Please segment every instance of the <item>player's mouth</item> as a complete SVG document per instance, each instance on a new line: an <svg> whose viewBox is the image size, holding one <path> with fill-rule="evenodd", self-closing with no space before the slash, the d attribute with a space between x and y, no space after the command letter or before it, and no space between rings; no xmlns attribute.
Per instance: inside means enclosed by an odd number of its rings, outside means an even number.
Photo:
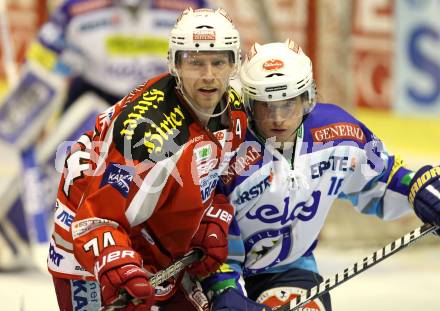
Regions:
<svg viewBox="0 0 440 311"><path fill-rule="evenodd" d="M216 93L218 89L217 88L203 87L198 89L199 93L200 93L205 96L210 96Z"/></svg>
<svg viewBox="0 0 440 311"><path fill-rule="evenodd" d="M287 129L276 128L272 128L271 131L273 133L277 135L282 135L286 133L287 131Z"/></svg>

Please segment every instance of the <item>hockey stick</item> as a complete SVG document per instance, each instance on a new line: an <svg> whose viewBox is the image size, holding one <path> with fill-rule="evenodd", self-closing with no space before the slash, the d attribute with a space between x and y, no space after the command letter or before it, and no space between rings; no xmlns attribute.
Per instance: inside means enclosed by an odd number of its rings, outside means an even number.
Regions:
<svg viewBox="0 0 440 311"><path fill-rule="evenodd" d="M381 249L377 250L372 254L353 264L352 266L345 269L331 278L326 279L316 286L310 289L303 295L301 295L276 309L278 311L299 311L304 309L304 305L336 287L348 280L396 253L431 232L439 228L439 227L429 224L425 224L420 227L408 233L392 242Z"/></svg>
<svg viewBox="0 0 440 311"><path fill-rule="evenodd" d="M198 260L203 256L202 252L198 249L194 249L182 258L171 265L167 268L157 273L149 279L151 286L155 287L167 280L171 277L176 275L189 265ZM111 305L107 306L101 308L100 311L113 311L120 310L127 306L131 302L136 305L141 302L137 299L133 299L127 292L123 292L113 301Z"/></svg>

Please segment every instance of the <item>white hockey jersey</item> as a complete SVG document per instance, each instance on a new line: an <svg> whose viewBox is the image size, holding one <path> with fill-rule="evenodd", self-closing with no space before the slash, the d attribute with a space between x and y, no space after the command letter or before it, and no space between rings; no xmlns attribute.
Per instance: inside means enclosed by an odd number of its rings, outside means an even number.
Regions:
<svg viewBox="0 0 440 311"><path fill-rule="evenodd" d="M359 212L375 215L386 220L396 219L410 211L407 195L412 172L404 168L401 161L386 151L384 145L366 126L342 109L332 104L318 104L312 113L306 117L298 132L292 158L292 151L284 152L284 156L269 142L264 145L254 134L248 131L247 140L242 146L227 173L222 176L218 189L227 195L235 208L235 221L230 227L229 258L231 267L246 277L253 274L279 272L292 268L306 269L317 272L316 264L312 253L330 208L336 199L348 199Z"/></svg>
<svg viewBox="0 0 440 311"><path fill-rule="evenodd" d="M141 6L136 10L131 10L116 0L70 0L63 3L43 27L39 34L37 43L32 46L29 54L31 60L35 58L39 59L39 63L43 63L51 70L65 75L74 74L81 74L86 81L95 87L108 93L121 98L133 88L152 77L168 71L166 57L168 49L168 36L178 17L186 7L191 6L195 9L208 5L204 0L163 1L157 0L142 1Z"/></svg>

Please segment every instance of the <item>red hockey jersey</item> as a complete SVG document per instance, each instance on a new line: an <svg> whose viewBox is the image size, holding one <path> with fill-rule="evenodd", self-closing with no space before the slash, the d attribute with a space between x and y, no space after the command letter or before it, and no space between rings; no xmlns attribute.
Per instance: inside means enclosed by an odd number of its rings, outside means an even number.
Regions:
<svg viewBox="0 0 440 311"><path fill-rule="evenodd" d="M132 92L121 101L98 116L94 132L84 134L72 149L65 163L65 170L60 181L55 216L55 227L50 246L48 262L49 272L58 277L93 279L93 266L96 258L104 247L114 244L131 247L143 256L144 264L158 270L162 269L190 250L190 242L206 209L211 205L218 179L227 168L231 158L244 138L246 129L246 115L238 95L232 88L224 101L229 103L228 111L216 125L208 124L212 131L202 125L176 89L176 80L167 74L151 80Z"/></svg>

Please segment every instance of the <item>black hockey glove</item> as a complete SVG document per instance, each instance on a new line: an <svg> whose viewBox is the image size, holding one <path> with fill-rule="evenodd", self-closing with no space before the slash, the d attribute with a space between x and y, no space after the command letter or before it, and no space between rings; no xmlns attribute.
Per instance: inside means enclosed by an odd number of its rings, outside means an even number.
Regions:
<svg viewBox="0 0 440 311"><path fill-rule="evenodd" d="M415 175L410 184L409 200L417 216L424 222L440 226L440 167L434 167L427 165L418 170Z"/></svg>

